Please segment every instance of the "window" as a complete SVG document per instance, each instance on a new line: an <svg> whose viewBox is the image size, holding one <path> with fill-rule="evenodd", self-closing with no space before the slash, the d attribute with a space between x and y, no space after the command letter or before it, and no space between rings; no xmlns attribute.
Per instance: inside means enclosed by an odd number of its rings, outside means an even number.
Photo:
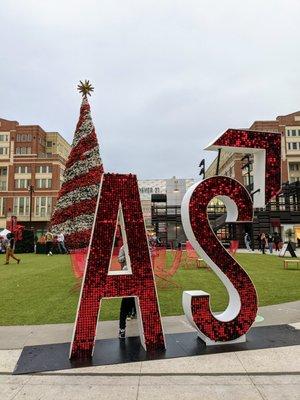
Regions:
<svg viewBox="0 0 300 400"><path fill-rule="evenodd" d="M42 137L40 135L39 139L39 143L44 146L46 146L46 140Z"/></svg>
<svg viewBox="0 0 300 400"><path fill-rule="evenodd" d="M296 136L296 131L294 128L292 131L291 129L292 136Z"/></svg>
<svg viewBox="0 0 300 400"><path fill-rule="evenodd" d="M290 163L289 166L290 166L290 170L293 171L299 171L299 164L297 163Z"/></svg>
<svg viewBox="0 0 300 400"><path fill-rule="evenodd" d="M17 216L22 216L29 215L29 207L30 199L27 195L26 197L14 197L13 204L13 213Z"/></svg>
<svg viewBox="0 0 300 400"><path fill-rule="evenodd" d="M28 179L16 179L15 182L15 188L18 189L26 189L28 188L30 184L30 180Z"/></svg>
<svg viewBox="0 0 300 400"><path fill-rule="evenodd" d="M52 147L52 141L47 141L47 147Z"/></svg>
<svg viewBox="0 0 300 400"><path fill-rule="evenodd" d="M52 198L50 197L35 197L35 215L38 216L44 217L49 215L51 214Z"/></svg>
<svg viewBox="0 0 300 400"><path fill-rule="evenodd" d="M16 147L15 155L16 154L20 154L22 155L27 154L31 154L31 147Z"/></svg>
<svg viewBox="0 0 300 400"><path fill-rule="evenodd" d="M2 141L7 142L8 140L8 135L2 134L0 136L0 142L4 142Z"/></svg>
<svg viewBox="0 0 300 400"><path fill-rule="evenodd" d="M8 153L8 147L0 147L0 155L7 155Z"/></svg>
<svg viewBox="0 0 300 400"><path fill-rule="evenodd" d="M0 215L3 216L5 215L6 205L6 198L0 197Z"/></svg>
<svg viewBox="0 0 300 400"><path fill-rule="evenodd" d="M7 167L0 167L0 176L7 176Z"/></svg>
<svg viewBox="0 0 300 400"><path fill-rule="evenodd" d="M0 180L0 191L6 191L7 189L7 184L6 180L4 181L5 180Z"/></svg>
<svg viewBox="0 0 300 400"><path fill-rule="evenodd" d="M51 188L52 184L52 179L47 179L41 178L43 179L36 179L36 188L39 189Z"/></svg>
<svg viewBox="0 0 300 400"><path fill-rule="evenodd" d="M296 142L292 142L292 148L293 150L297 150L297 146L298 147Z"/></svg>
<svg viewBox="0 0 300 400"><path fill-rule="evenodd" d="M30 134L17 134L16 139L17 142L28 142L32 141L32 135Z"/></svg>
<svg viewBox="0 0 300 400"><path fill-rule="evenodd" d="M15 169L15 173L31 173L31 167L29 166L16 166Z"/></svg>
<svg viewBox="0 0 300 400"><path fill-rule="evenodd" d="M52 166L47 165L43 165L41 166L37 166L37 168L36 172L39 173L51 173L52 171Z"/></svg>

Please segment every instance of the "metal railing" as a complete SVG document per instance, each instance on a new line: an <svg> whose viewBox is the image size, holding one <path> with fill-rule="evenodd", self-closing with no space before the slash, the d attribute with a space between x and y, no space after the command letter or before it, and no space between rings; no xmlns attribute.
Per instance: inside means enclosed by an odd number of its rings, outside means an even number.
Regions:
<svg viewBox="0 0 300 400"><path fill-rule="evenodd" d="M268 203L265 208L255 208L254 211L257 212L264 212L262 211L268 212L272 211L287 212L300 212L300 202L292 202L286 201L284 202L280 201L273 201ZM174 206L158 205L151 208L153 217L160 216L181 216L181 206ZM226 213L226 207L222 205L209 205L207 208L207 214L222 214Z"/></svg>

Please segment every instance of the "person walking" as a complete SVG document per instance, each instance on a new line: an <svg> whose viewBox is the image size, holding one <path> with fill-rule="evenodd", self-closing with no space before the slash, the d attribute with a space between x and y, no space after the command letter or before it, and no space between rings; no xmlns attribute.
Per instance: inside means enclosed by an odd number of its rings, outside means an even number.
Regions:
<svg viewBox="0 0 300 400"><path fill-rule="evenodd" d="M251 242L250 236L246 231L244 238L245 245L247 249L250 253L251 250L251 246L250 248Z"/></svg>
<svg viewBox="0 0 300 400"><path fill-rule="evenodd" d="M64 240L64 235L61 231L57 236L57 240L59 252L63 254L67 254L68 252L65 245Z"/></svg>
<svg viewBox="0 0 300 400"><path fill-rule="evenodd" d="M8 233L6 237L7 237L5 245L6 249L6 260L5 265L8 265L9 263L10 257L17 261L17 264L19 264L21 260L14 255L15 243L14 233Z"/></svg>
<svg viewBox="0 0 300 400"><path fill-rule="evenodd" d="M266 248L268 244L267 239L265 233L262 233L261 236L261 246L262 254L265 254L265 248Z"/></svg>
<svg viewBox="0 0 300 400"><path fill-rule="evenodd" d="M53 247L53 234L49 231L51 230L47 231L45 237L46 235L46 253L48 256L52 256L54 254L52 253Z"/></svg>

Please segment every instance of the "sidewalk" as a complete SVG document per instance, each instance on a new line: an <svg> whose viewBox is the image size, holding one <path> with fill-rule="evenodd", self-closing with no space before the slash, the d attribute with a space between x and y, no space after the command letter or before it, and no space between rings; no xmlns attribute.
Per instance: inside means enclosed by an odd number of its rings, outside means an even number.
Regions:
<svg viewBox="0 0 300 400"><path fill-rule="evenodd" d="M255 350L151 361L76 369L29 375L10 376L24 345L51 343L70 341L73 325L69 324L16 327L0 327L0 400L36 399L51 400L56 398L64 400L75 399L141 399L206 399L250 400L255 399L300 399L300 346L281 347L272 349ZM264 307L258 312L265 319L255 325L292 324L296 329L300 329L300 301ZM188 332L192 330L186 322L184 316L162 318L165 333ZM101 322L100 338L107 338L115 336L117 331L117 321ZM128 333L136 336L136 321L130 321Z"/></svg>

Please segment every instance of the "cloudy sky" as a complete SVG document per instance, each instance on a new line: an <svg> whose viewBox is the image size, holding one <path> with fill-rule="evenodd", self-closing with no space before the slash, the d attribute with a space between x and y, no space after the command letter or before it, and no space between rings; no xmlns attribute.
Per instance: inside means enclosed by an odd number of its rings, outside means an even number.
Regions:
<svg viewBox="0 0 300 400"><path fill-rule="evenodd" d="M76 90L78 80L88 78L95 85L95 92L90 100L93 118L100 143L102 157L107 171L136 173L141 178L197 177L199 161L204 157L209 161L215 154L202 150L210 141L228 128L249 127L254 119L269 119L300 110L300 31L299 26L300 0L156 0L91 0L79 1L1 0L0 7L0 78L1 84L0 117L17 120L22 124L38 124L46 130L58 131L71 142L78 117L80 97Z"/></svg>

